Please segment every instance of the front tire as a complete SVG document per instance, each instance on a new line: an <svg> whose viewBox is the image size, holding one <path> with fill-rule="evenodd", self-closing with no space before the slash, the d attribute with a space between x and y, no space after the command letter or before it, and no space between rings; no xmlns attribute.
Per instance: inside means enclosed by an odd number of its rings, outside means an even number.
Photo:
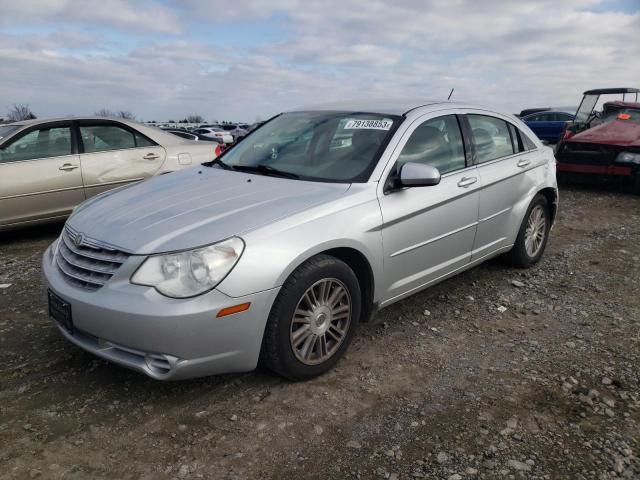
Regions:
<svg viewBox="0 0 640 480"><path fill-rule="evenodd" d="M543 195L537 194L530 204L525 215L522 223L515 243L511 251L508 253L506 258L511 265L518 268L528 268L536 264L542 256L545 250L551 224L548 201Z"/></svg>
<svg viewBox="0 0 640 480"><path fill-rule="evenodd" d="M295 270L284 283L273 305L266 325L261 353L261 362L271 370L290 380L306 380L322 374L331 369L341 358L351 342L359 320L361 307L361 292L357 278L353 271L347 264L332 256L321 254L310 259Z"/></svg>

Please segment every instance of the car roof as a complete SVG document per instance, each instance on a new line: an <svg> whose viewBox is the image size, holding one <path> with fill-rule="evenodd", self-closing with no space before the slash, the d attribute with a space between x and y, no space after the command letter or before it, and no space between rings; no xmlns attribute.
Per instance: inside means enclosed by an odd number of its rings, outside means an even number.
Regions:
<svg viewBox="0 0 640 480"><path fill-rule="evenodd" d="M9 125L28 126L44 123L54 122L58 121L81 120L108 120L115 121L130 125L145 125L133 120L114 117L88 116L69 116L67 117L39 118L30 120L26 120L15 122L13 122Z"/></svg>
<svg viewBox="0 0 640 480"><path fill-rule="evenodd" d="M640 93L640 89L634 88L605 88L601 89L595 89L589 90L584 92L583 95L590 95L609 94L613 94L636 93Z"/></svg>
<svg viewBox="0 0 640 480"><path fill-rule="evenodd" d="M636 102L610 101L612 102L607 102L603 104L603 108L610 107L627 108L636 109L640 109L640 103Z"/></svg>
<svg viewBox="0 0 640 480"><path fill-rule="evenodd" d="M45 118L41 118L16 122L9 124L21 127L14 132L7 139L13 137L31 126L53 122L74 120L79 121L90 120L101 121L105 120L112 121L127 125L142 133L158 143L162 144L168 141L172 143L176 142L175 138L180 138L164 130L159 127L146 125L139 122L127 119L111 117L89 116L69 116L67 117ZM183 139L184 143L189 140Z"/></svg>
<svg viewBox="0 0 640 480"><path fill-rule="evenodd" d="M556 110L548 110L536 112L527 115L522 118L528 118L526 117L537 115L541 115L553 113L559 113L573 116L575 114L573 113L565 110L561 110L560 109Z"/></svg>
<svg viewBox="0 0 640 480"><path fill-rule="evenodd" d="M439 100L430 100L410 98L408 99L381 99L345 101L308 105L290 110L295 111L337 111L368 112L395 115L403 115L414 109L426 106L447 103L456 103Z"/></svg>

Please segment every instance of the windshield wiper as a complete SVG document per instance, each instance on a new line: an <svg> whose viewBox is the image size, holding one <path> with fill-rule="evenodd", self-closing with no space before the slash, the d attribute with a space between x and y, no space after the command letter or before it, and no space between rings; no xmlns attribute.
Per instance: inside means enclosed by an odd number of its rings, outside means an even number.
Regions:
<svg viewBox="0 0 640 480"><path fill-rule="evenodd" d="M219 166L224 169L228 170L232 170L234 168L233 167L227 164L218 158L216 158L212 160L207 162L202 163L202 165L209 167L213 167L215 165Z"/></svg>
<svg viewBox="0 0 640 480"><path fill-rule="evenodd" d="M260 173L264 175L278 176L286 178L299 179L299 175L289 172L277 169L271 166L260 164L262 165L235 165L230 167L237 171L254 172Z"/></svg>

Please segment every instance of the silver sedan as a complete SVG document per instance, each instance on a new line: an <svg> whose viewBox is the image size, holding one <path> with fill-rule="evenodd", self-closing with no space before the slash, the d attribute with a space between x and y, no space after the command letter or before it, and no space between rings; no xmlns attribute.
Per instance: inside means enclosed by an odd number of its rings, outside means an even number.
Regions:
<svg viewBox="0 0 640 480"><path fill-rule="evenodd" d="M484 261L502 254L516 267L531 267L542 257L558 206L554 156L519 119L492 109L457 103L416 101L326 105L280 114L215 160L192 169L100 195L84 203L70 217L60 238L44 253L43 270L49 289L49 314L67 339L94 354L161 380L254 370L259 361L284 377L295 380L309 379L330 369L346 351L360 322L369 321L376 311Z"/></svg>

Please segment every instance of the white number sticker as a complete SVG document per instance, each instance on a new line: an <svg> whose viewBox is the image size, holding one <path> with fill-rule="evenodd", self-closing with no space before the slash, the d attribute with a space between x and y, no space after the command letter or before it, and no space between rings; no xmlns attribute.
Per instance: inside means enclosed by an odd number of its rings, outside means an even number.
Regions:
<svg viewBox="0 0 640 480"><path fill-rule="evenodd" d="M394 121L388 120L349 120L345 125L344 129L369 129L386 130L390 130L390 129Z"/></svg>

